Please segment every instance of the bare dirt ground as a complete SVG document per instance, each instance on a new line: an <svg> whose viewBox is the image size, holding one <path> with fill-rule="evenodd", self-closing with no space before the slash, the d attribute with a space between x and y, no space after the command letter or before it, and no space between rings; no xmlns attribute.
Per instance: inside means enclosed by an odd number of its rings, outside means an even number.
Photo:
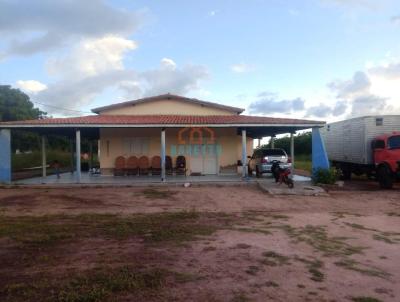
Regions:
<svg viewBox="0 0 400 302"><path fill-rule="evenodd" d="M357 184L353 188L348 186L342 190L331 189L328 197L282 196L271 196L252 186L193 187L187 188L178 187L56 188L18 188L0 189L0 301L331 301L400 301L400 266L397 261L400 250L400 190L380 191L374 187Z"/></svg>

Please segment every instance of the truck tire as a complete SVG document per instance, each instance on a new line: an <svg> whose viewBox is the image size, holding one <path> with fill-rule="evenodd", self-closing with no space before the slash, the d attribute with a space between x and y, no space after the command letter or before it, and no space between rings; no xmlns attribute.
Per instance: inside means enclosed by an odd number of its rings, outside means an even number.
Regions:
<svg viewBox="0 0 400 302"><path fill-rule="evenodd" d="M351 180L351 178L352 172L350 167L348 166L344 166L341 168L342 176L343 180Z"/></svg>
<svg viewBox="0 0 400 302"><path fill-rule="evenodd" d="M392 174L390 170L386 165L383 165L378 167L377 176L377 178L381 188L386 189L391 189L393 186L393 178L391 174Z"/></svg>

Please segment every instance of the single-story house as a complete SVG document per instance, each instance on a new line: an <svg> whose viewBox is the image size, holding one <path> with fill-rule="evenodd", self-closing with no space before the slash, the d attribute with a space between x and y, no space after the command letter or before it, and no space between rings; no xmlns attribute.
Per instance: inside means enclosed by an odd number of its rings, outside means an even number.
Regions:
<svg viewBox="0 0 400 302"><path fill-rule="evenodd" d="M112 175L114 170L117 157L144 156L150 157L161 156L161 180L166 180L165 157L170 156L174 166L177 156L184 156L186 160L186 175L218 175L247 162L247 157L253 153L253 140L285 133L294 134L296 130L313 129L313 158L314 166L326 167L328 165L324 148L318 129L326 122L297 119L242 115L243 109L170 94L164 94L110 105L93 109L93 115L74 117L4 122L0 123L0 182L11 182L11 168L10 151L11 129L22 129L40 133L43 137L43 167L46 163L45 150L45 136L49 134L59 134L73 137L76 143L76 154L80 154L80 145L81 135L98 141L100 169L102 175ZM80 156L76 156L76 181L81 182L80 162ZM241 169L242 176L246 177L247 169ZM293 143L291 157L294 161Z"/></svg>

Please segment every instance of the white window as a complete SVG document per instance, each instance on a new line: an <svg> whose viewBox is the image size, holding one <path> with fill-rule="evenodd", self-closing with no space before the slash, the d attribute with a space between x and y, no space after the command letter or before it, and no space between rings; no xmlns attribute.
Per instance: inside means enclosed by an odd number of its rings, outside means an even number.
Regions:
<svg viewBox="0 0 400 302"><path fill-rule="evenodd" d="M136 137L132 138L124 138L123 141L123 146L124 154L131 155L147 155L149 151L149 138L147 137Z"/></svg>

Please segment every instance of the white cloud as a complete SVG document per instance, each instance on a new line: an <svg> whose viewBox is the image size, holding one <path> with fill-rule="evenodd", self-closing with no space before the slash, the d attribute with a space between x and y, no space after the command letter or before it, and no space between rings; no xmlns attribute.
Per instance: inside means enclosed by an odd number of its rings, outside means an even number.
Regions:
<svg viewBox="0 0 400 302"><path fill-rule="evenodd" d="M400 15L395 15L397 16L392 16L391 18L391 22L392 22L397 25L400 25Z"/></svg>
<svg viewBox="0 0 400 302"><path fill-rule="evenodd" d="M259 93L259 100L251 103L250 108L251 113L261 113L269 115L273 115L276 113L290 113L297 117L303 117L319 119L334 120L343 119L365 115L384 114L400 114L400 60L391 58L389 62L381 62L377 64L371 62L364 70L355 72L351 78L347 79L337 79L327 84L330 94L326 95L322 94L318 96L307 95L308 101L303 101L303 106L296 106L292 100L279 100L276 95L268 92Z"/></svg>
<svg viewBox="0 0 400 302"><path fill-rule="evenodd" d="M176 69L176 63L171 59L167 58L163 58L161 61L161 63L162 67L163 67L174 70Z"/></svg>
<svg viewBox="0 0 400 302"><path fill-rule="evenodd" d="M333 91L337 93L337 97L342 98L346 98L355 95L362 94L369 90L371 83L369 78L366 73L359 71L353 75L352 79L344 81L342 80L337 80L332 82L327 85Z"/></svg>
<svg viewBox="0 0 400 302"><path fill-rule="evenodd" d="M142 82L143 94L147 96L161 94L169 92L172 93L184 95L194 90L200 90L200 82L208 78L208 72L205 66L199 65L188 65L181 68L170 68L171 65L165 66L165 62L161 61L161 65L159 68L142 72L139 74L139 78Z"/></svg>
<svg viewBox="0 0 400 302"><path fill-rule="evenodd" d="M47 89L47 85L35 80L20 80L16 82L16 86L21 89L27 93L31 93L34 94L44 90Z"/></svg>
<svg viewBox="0 0 400 302"><path fill-rule="evenodd" d="M302 98L298 98L286 100L278 100L274 94L267 95L265 92L259 94L259 99L251 103L250 104L248 110L250 114L254 114L271 115L278 113L284 114L296 112L304 110L304 106L305 102Z"/></svg>
<svg viewBox="0 0 400 302"><path fill-rule="evenodd" d="M389 63L377 64L369 63L367 68L363 71L356 72L350 80L336 80L327 85L335 95L337 102L336 108L332 108L331 112L332 116L343 115L343 117L352 117L373 114L400 114L400 105L398 101L400 98L400 92L398 88L400 85L400 62L393 61ZM312 113L311 109L308 113Z"/></svg>
<svg viewBox="0 0 400 302"><path fill-rule="evenodd" d="M136 72L129 70L112 70L91 76L75 78L69 77L62 78L58 81L49 84L47 89L37 93L35 99L43 103L58 107L67 108L75 110L82 110L82 106L90 104L94 98L110 87L116 87L128 79L136 77ZM46 111L57 114L67 115L72 113L62 110L57 110L56 108L46 107Z"/></svg>
<svg viewBox="0 0 400 302"><path fill-rule="evenodd" d="M123 58L128 52L133 50L137 47L135 42L122 37L110 35L96 39L90 39L82 40L66 57L60 58L52 58L47 63L47 68L50 74L64 77L69 76L73 78L97 75L112 70L123 70Z"/></svg>
<svg viewBox="0 0 400 302"><path fill-rule="evenodd" d="M370 67L369 72L373 75L383 77L389 80L392 79L400 79L400 62L393 62L391 63L387 63L380 66Z"/></svg>
<svg viewBox="0 0 400 302"><path fill-rule="evenodd" d="M130 69L126 69L123 65L115 64L109 64L107 69L99 68L97 63L89 65L97 68L83 68L83 72L74 77L72 70L76 70L77 66L71 66L71 69L67 70L62 74L62 70L58 70L59 80L53 83L48 85L48 89L41 91L36 95L36 99L46 104L50 104L54 106L79 110L88 105L100 94L108 88L116 88L123 92L124 99L131 99L170 92L183 95L196 90L201 91L200 82L208 77L208 73L205 67L200 65L190 65L179 68L175 65L174 69L169 65L165 67L165 60L161 60L159 68L141 72ZM50 112L65 115L72 114L61 110L57 110L53 108L46 109ZM81 58L77 58L78 63Z"/></svg>
<svg viewBox="0 0 400 302"><path fill-rule="evenodd" d="M378 96L372 95L364 95L355 98L351 103L351 116L354 117L367 115L374 114L388 114L392 110L391 106L388 106L386 99Z"/></svg>
<svg viewBox="0 0 400 302"><path fill-rule="evenodd" d="M388 3L388 0L378 0L380 1L372 0L318 0L323 4L331 4L340 6L345 7L355 7L366 8L371 9L378 8Z"/></svg>
<svg viewBox="0 0 400 302"><path fill-rule="evenodd" d="M332 109L331 107L321 103L320 104L316 106L312 106L308 108L307 109L305 116L308 117L313 116L311 117L325 118L332 114Z"/></svg>
<svg viewBox="0 0 400 302"><path fill-rule="evenodd" d="M3 56L18 55L28 55L61 47L66 45L73 40L85 38L97 38L109 35L120 35L125 36L133 33L141 21L141 14L137 12L120 9L113 6L103 0L93 0L89 1L73 0L31 0L27 1L19 0L11 1L0 1L0 33L7 46L3 51Z"/></svg>
<svg viewBox="0 0 400 302"><path fill-rule="evenodd" d="M290 15L295 16L301 15L300 14L300 12L298 10L294 9L289 9L289 11L288 11Z"/></svg>
<svg viewBox="0 0 400 302"><path fill-rule="evenodd" d="M254 66L246 63L239 63L231 66L231 71L237 73L243 73L250 72L254 70Z"/></svg>

